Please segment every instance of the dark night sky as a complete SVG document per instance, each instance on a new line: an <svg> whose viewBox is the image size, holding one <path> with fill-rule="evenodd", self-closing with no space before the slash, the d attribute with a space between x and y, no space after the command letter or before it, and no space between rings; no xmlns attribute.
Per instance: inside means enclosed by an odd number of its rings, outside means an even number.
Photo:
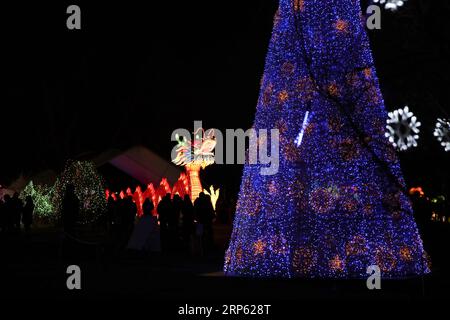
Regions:
<svg viewBox="0 0 450 320"><path fill-rule="evenodd" d="M154 3L156 1L118 3L85 1L30 4L2 5L1 27L3 52L1 74L4 80L0 119L3 141L0 172L0 183L7 183L21 172L30 173L49 168L58 170L67 158L77 157L84 153L97 153L110 148L125 148L142 143L168 159L173 145L170 140L171 131L180 127L191 129L195 120L203 120L206 128L248 128L252 122L274 14L277 6L277 0L228 1L193 1ZM391 110L409 104L423 123L421 147L401 157L406 174L410 183L439 184L449 177L449 155L442 152L432 135L435 119L449 113L450 103L448 96L449 80L450 33L445 28L450 12L448 0L410 0L408 6L396 14L383 14L382 31L371 32L372 45L387 108ZM66 6L77 3L82 9L82 31L66 30ZM213 181L227 175L230 184L239 185L240 166L217 167L209 169Z"/></svg>

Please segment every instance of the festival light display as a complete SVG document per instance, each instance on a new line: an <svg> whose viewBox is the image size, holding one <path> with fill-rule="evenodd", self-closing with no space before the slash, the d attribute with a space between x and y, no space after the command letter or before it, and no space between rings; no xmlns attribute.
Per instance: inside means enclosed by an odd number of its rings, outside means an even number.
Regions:
<svg viewBox="0 0 450 320"><path fill-rule="evenodd" d="M20 194L20 198L24 203L27 197L31 196L32 199L35 206L34 213L37 217L46 222L50 222L53 218L54 212L55 212L53 202L54 189L52 185L51 187L44 185L35 185L31 180Z"/></svg>
<svg viewBox="0 0 450 320"><path fill-rule="evenodd" d="M410 188L409 193L411 195L416 195L416 194L420 196L421 198L425 196L425 194L422 187L412 187L414 188Z"/></svg>
<svg viewBox="0 0 450 320"><path fill-rule="evenodd" d="M210 196L212 205L214 210L216 210L216 205L219 197L220 191L220 189L214 190L214 187L212 186L211 185L209 190L205 189L204 190L203 192L207 195Z"/></svg>
<svg viewBox="0 0 450 320"><path fill-rule="evenodd" d="M350 0L280 0L268 53L254 124L255 130L277 128L280 132L280 160L279 173L271 176L260 176L261 165L245 164L230 244L225 256L225 274L256 277L359 278L366 277L367 266L376 265L380 267L383 278L400 278L429 272L426 255L416 226L396 151L384 136L386 113L358 1Z"/></svg>
<svg viewBox="0 0 450 320"><path fill-rule="evenodd" d="M61 214L62 205L67 185L72 184L75 188L75 192L80 202L80 210L78 218L78 222L82 224L87 224L98 219L99 216L105 212L107 204L104 194L105 194L105 190L102 178L97 171L95 166L92 162L84 161L78 161L68 160L64 170L58 178L54 186L53 206L55 207L56 218L59 218Z"/></svg>
<svg viewBox="0 0 450 320"><path fill-rule="evenodd" d="M442 146L446 152L450 151L450 121L443 119L438 119L435 127L434 134L434 135L441 144Z"/></svg>
<svg viewBox="0 0 450 320"><path fill-rule="evenodd" d="M147 198L152 201L155 209L153 213L155 215L157 214L156 209L159 203L166 194L171 194L171 196L178 195L183 199L185 195L189 195L188 179L184 173L182 173L177 181L172 188L168 182L166 178L163 178L156 189L152 183L148 184L146 190L142 192L142 188L139 186L136 187L134 192L132 192L131 188L127 188L126 192L122 191L118 192L119 193L111 192L108 188L105 192L106 198L107 201L111 196L116 202L120 198L122 201L126 196L131 197L136 205L137 209L137 216L139 217L143 215L143 205Z"/></svg>
<svg viewBox="0 0 450 320"><path fill-rule="evenodd" d="M214 136L214 130L210 130L206 132L202 129L198 129L195 133L194 143L184 137L176 136L178 142L176 158L172 160L176 165L185 166L188 177L191 200L194 202L203 190L200 179L200 170L214 163L214 155L213 151L216 145L216 142ZM201 137L199 134L201 132Z"/></svg>
<svg viewBox="0 0 450 320"><path fill-rule="evenodd" d="M155 209L153 213L155 215L157 214L156 209L159 203L165 195L170 194L172 198L176 195L180 196L183 199L186 195L190 196L191 194L189 186L189 180L185 173L181 173L179 178L172 187L171 187L166 178L162 179L159 185L156 189L152 183L148 184L147 188L144 192L139 185L132 193L131 188L127 188L126 192L122 191L118 193L112 192L108 189L104 193L107 201L111 196L116 202L119 198L123 199L127 196L132 197L133 200L137 207L137 216L139 217L143 215L143 205L147 198L153 202ZM218 201L220 189L215 190L212 185L209 190L201 190L210 196L212 205L215 211L217 201Z"/></svg>
<svg viewBox="0 0 450 320"><path fill-rule="evenodd" d="M388 131L385 135L393 145L393 146L401 151L405 151L412 147L417 147L418 143L419 135L420 131L419 128L421 124L410 110L408 106L407 106L402 109L399 109L388 113L387 127Z"/></svg>

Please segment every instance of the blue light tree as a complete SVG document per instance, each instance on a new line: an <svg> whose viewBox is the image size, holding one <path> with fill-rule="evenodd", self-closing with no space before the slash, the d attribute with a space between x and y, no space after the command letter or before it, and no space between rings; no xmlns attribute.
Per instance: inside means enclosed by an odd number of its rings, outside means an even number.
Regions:
<svg viewBox="0 0 450 320"><path fill-rule="evenodd" d="M261 277L357 278L366 276L367 266L378 265L384 277L397 278L428 273L427 259L414 219L396 152L384 137L387 114L379 87L359 2L354 0L280 0L266 62L254 124L255 130L277 128L280 132L280 167L278 175L260 176L260 165L245 165L232 235L225 259L225 272L230 275Z"/></svg>

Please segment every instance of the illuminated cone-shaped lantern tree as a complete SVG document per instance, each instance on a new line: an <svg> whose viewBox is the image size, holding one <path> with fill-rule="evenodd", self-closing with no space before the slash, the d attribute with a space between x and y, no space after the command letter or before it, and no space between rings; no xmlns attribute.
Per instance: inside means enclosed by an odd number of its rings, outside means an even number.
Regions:
<svg viewBox="0 0 450 320"><path fill-rule="evenodd" d="M231 240L225 259L225 272L230 275L262 277L356 278L366 277L367 267L377 264L383 276L393 278L428 273L427 259L413 216L396 152L384 135L387 116L380 90L358 0L280 0L268 53L254 125L255 130L278 128L280 135L280 160L278 174L261 176L262 165L245 165ZM270 138L265 143L273 143Z"/></svg>
<svg viewBox="0 0 450 320"><path fill-rule="evenodd" d="M216 141L214 137L214 130L210 130L206 132L199 128L195 133L196 137L193 142L184 137L176 136L178 142L177 151L177 156L173 161L176 165L185 166L189 183L189 193L190 197L193 202L196 200L203 189L200 179L200 170L214 163L214 155L213 151L216 145ZM201 130L202 136L198 135Z"/></svg>

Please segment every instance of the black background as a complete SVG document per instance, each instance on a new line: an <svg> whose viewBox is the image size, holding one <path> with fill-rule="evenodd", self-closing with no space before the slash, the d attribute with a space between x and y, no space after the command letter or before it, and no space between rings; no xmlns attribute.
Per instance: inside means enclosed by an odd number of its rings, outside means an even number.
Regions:
<svg viewBox="0 0 450 320"><path fill-rule="evenodd" d="M123 1L113 2L85 1L45 3L20 2L1 6L2 55L0 72L5 90L1 97L1 125L2 139L0 175L0 184L8 184L21 173L29 175L45 169L59 170L67 159L101 152L113 148L124 149L142 143L168 160L173 144L170 140L171 132L177 128L193 129L193 120L202 120L205 128L249 128L252 123L277 1L273 0L224 1ZM448 95L449 79L450 34L447 25L450 8L447 0L409 0L406 7L395 13L383 12L381 31L369 31L380 81L388 111L408 104L423 124L419 148L401 155L406 178L410 185L423 185L438 193L442 192L449 177L449 154L444 152L432 135L436 118L448 116L450 103ZM212 166L203 173L204 179L224 185L233 190L238 190L241 166ZM66 25L66 7L74 3L81 7L82 30L67 30Z"/></svg>

